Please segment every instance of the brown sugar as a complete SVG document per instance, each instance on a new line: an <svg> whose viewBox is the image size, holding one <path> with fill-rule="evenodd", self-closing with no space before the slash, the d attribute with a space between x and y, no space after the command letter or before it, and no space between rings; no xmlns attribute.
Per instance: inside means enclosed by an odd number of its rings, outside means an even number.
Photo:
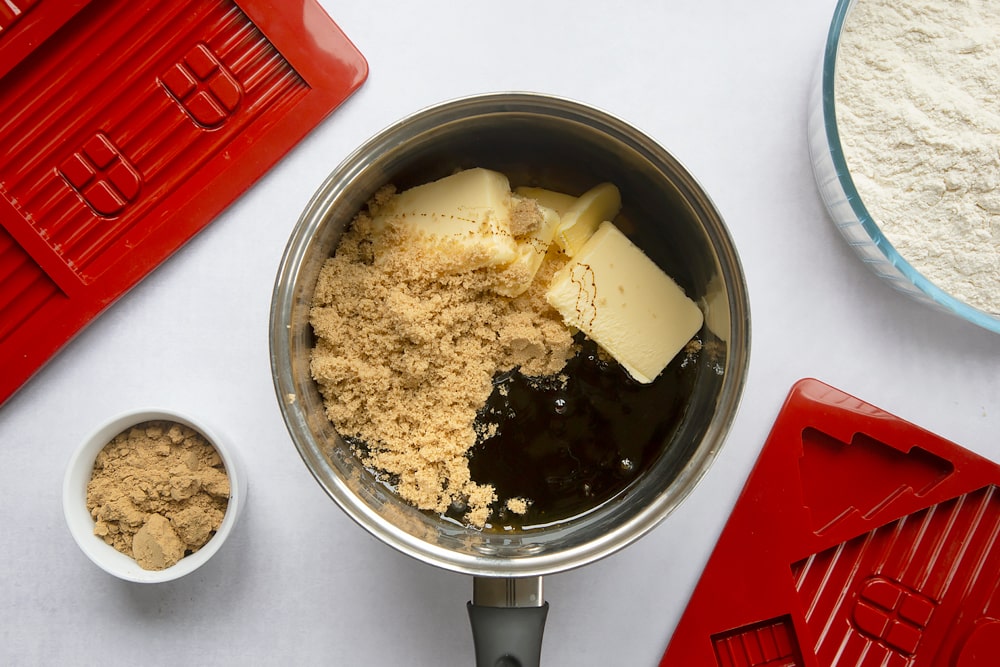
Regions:
<svg viewBox="0 0 1000 667"><path fill-rule="evenodd" d="M229 480L217 451L201 434L186 426L173 422L157 420L138 424L117 435L98 454L87 490L87 506L96 522L94 532L117 550L134 558L141 567L150 570L165 569L205 545L220 526L227 507L230 490Z"/></svg>
<svg viewBox="0 0 1000 667"><path fill-rule="evenodd" d="M394 485L401 498L419 508L439 513L466 507L465 522L478 527L485 525L498 500L493 487L472 481L468 461L469 450L490 431L475 422L493 390L495 375L516 369L528 377L557 375L574 352L572 335L557 312L549 306L543 294L550 278L565 260L552 252L527 290L514 298L499 295L496 288L512 278L495 266L459 271L453 259L394 225L374 234L371 209L359 214L344 235L334 256L324 263L315 291L310 320L317 338L311 361L311 371L324 397L327 414L341 435L355 442L362 461ZM516 237L537 229L539 210L535 205L515 208L510 232ZM371 206L381 206L392 192L383 189Z"/></svg>

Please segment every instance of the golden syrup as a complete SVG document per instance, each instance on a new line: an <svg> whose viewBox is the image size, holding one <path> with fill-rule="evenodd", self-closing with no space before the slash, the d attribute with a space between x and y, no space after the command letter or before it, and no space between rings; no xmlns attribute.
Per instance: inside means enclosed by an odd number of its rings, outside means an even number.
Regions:
<svg viewBox="0 0 1000 667"><path fill-rule="evenodd" d="M473 480L494 485L501 505L488 527L493 529L530 528L581 515L622 492L655 462L681 421L699 371L696 359L682 351L653 383L643 385L632 379L617 362L602 357L594 343L580 336L581 351L567 363L561 379L528 379L515 372L495 380L495 389L480 416L484 423L497 425L496 433L477 444L470 452L470 468ZM523 516L507 511L501 504L508 498L525 498L531 502Z"/></svg>

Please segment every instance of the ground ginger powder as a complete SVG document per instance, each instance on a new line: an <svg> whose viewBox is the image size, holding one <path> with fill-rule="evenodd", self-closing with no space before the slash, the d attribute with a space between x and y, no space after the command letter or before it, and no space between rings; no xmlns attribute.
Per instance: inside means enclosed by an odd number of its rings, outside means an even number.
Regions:
<svg viewBox="0 0 1000 667"><path fill-rule="evenodd" d="M401 228L391 226L374 235L372 221L378 206L393 194L383 189L355 219L319 275L311 310L311 323L317 338L310 369L322 392L328 416L341 435L361 444L357 449L364 464L380 472L404 500L421 509L440 513L466 507L465 522L478 528L485 525L498 499L492 486L472 481L467 456L477 440L476 418L492 392L494 376L514 369L531 378L557 375L575 351L572 337L559 314L545 302L544 291L553 273L565 262L558 257L547 258L528 290L515 298L501 296L495 288L518 278L495 266L456 272L454 258L428 247ZM514 236L531 233L540 213L533 203L517 207L511 227Z"/></svg>
<svg viewBox="0 0 1000 667"><path fill-rule="evenodd" d="M144 570L160 570L169 567L206 544L220 526L228 504L230 484L221 459L213 446L198 431L174 422L155 420L135 425L116 436L98 454L87 490L87 507L96 522L94 532L117 550L135 559Z"/></svg>

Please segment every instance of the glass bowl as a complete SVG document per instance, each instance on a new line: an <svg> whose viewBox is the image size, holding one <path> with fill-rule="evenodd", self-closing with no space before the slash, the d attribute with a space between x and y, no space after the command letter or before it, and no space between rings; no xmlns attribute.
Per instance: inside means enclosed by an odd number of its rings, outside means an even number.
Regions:
<svg viewBox="0 0 1000 667"><path fill-rule="evenodd" d="M870 269L897 290L935 309L958 317L991 331L1000 333L1000 317L971 306L941 289L910 264L889 241L867 209L859 194L847 165L838 130L835 99L836 63L842 30L856 0L839 0L835 10L810 96L807 125L809 153L817 186L826 207L836 227L850 246Z"/></svg>

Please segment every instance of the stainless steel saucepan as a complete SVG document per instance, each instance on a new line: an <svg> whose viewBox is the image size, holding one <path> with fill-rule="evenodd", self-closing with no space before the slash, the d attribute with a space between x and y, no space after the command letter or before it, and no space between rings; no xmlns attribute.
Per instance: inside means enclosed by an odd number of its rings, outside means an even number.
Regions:
<svg viewBox="0 0 1000 667"><path fill-rule="evenodd" d="M542 576L588 564L630 544L662 521L691 491L718 453L737 410L747 373L750 339L748 297L739 259L723 220L699 184L671 154L630 124L595 108L566 99L531 93L494 93L453 100L412 114L370 139L336 168L309 202L290 237L276 280L270 317L270 354L276 392L289 433L305 464L333 500L360 525L383 542L425 563L474 577L469 609L478 665L505 666L538 664L547 604L542 591ZM617 184L634 229L627 230L641 248L708 310L706 336L717 342L714 358L701 361L679 426L670 433L657 460L624 491L586 515L538 528L499 534L468 528L415 509L400 500L364 468L325 416L321 397L310 375L309 362L314 339L307 316L320 265L332 254L346 226L380 186L390 182L405 188L475 165L506 172L513 184L529 183L567 192L581 192L605 180Z"/></svg>

